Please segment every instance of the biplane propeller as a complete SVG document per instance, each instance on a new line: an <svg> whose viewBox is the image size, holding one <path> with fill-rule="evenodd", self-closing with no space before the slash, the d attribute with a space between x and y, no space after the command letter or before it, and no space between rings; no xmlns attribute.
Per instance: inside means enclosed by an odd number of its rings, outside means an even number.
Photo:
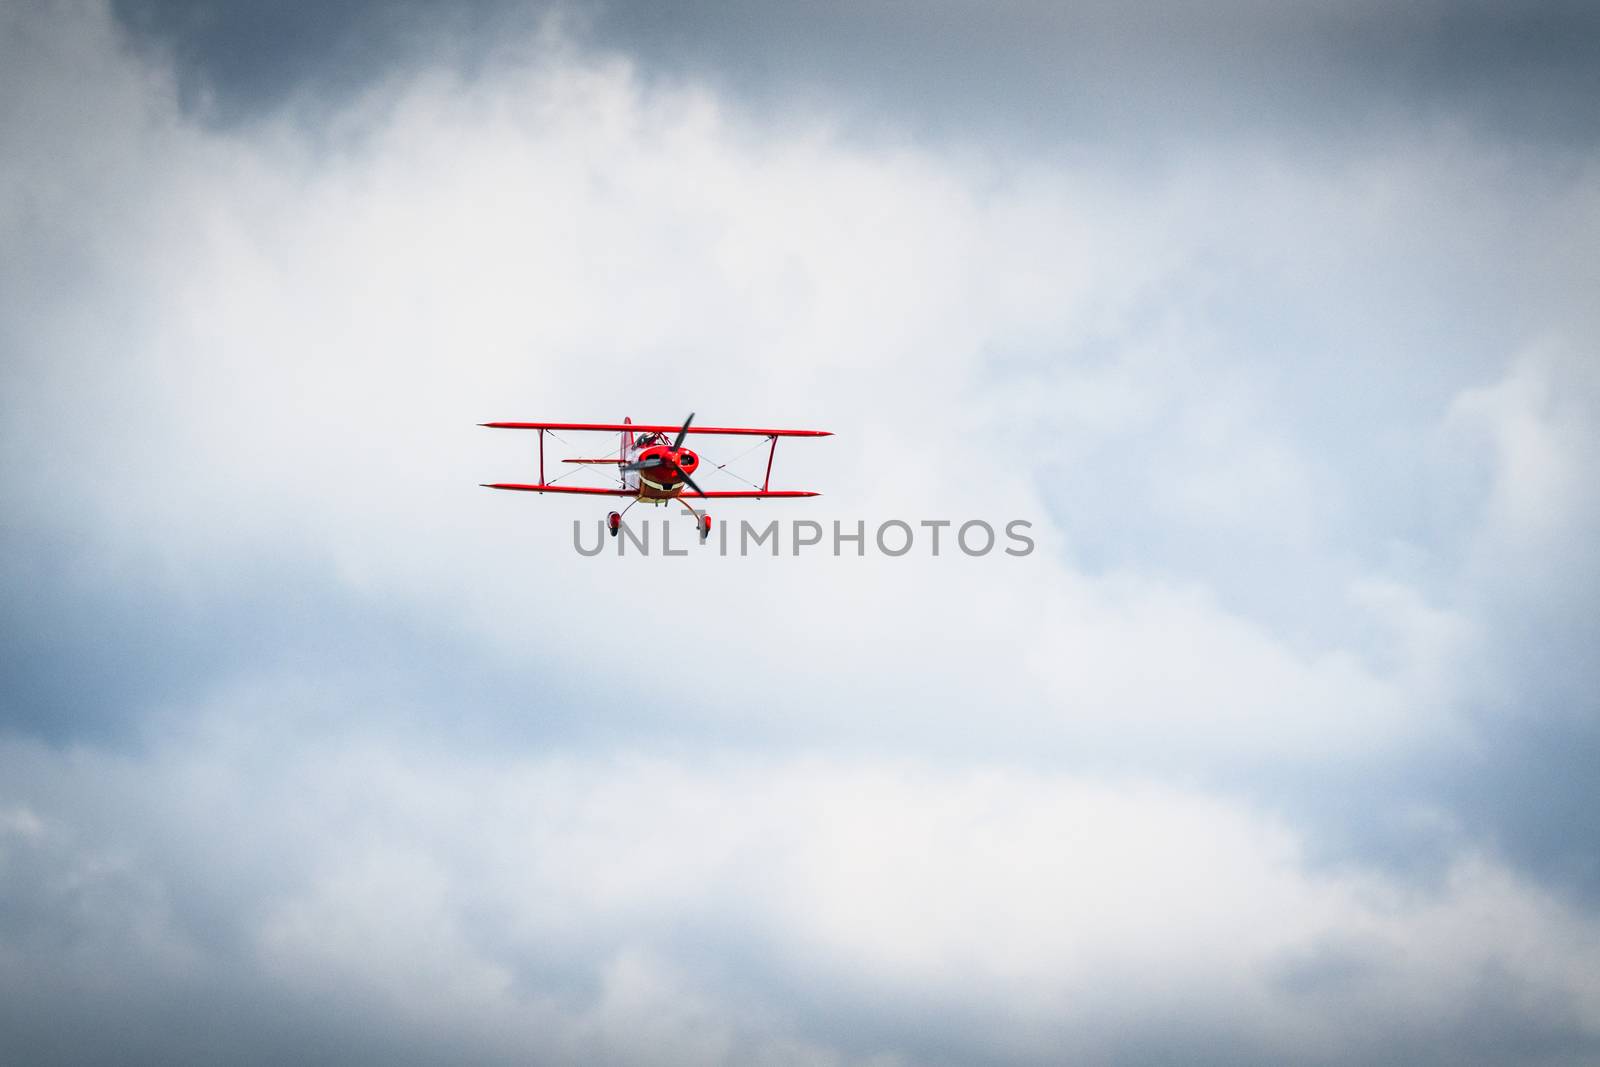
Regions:
<svg viewBox="0 0 1600 1067"><path fill-rule="evenodd" d="M711 514L697 510L685 499L744 498L750 499L812 497L820 494L810 491L769 489L770 478L778 437L830 437L831 431L726 427L692 427L694 412L680 426L635 424L628 418L617 424L493 422L479 424L491 428L536 430L539 434L539 483L483 483L490 488L543 493L547 492L634 497L622 512L610 511L607 517L608 530L614 538L620 530L623 515L635 504L645 500L661 507L676 499L694 514L702 542L710 535ZM694 480L691 473L701 466L701 457L693 450L683 446L689 434L763 436L771 439L763 485L747 490L706 492ZM545 478L544 437L547 432L562 431L616 431L622 433L618 456L602 458L573 458L562 461L576 465L616 465L622 485L616 488L552 484ZM675 432L669 445L667 435Z"/></svg>

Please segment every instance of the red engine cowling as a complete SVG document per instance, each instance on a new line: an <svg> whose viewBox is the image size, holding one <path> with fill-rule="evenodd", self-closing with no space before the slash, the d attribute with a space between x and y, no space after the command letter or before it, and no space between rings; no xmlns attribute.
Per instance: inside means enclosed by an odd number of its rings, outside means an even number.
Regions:
<svg viewBox="0 0 1600 1067"><path fill-rule="evenodd" d="M683 475L692 476L699 464L699 457L690 449L674 450L668 445L657 445L645 449L639 454L638 462L648 464L640 470L640 497L646 499L666 499L678 494L684 483Z"/></svg>

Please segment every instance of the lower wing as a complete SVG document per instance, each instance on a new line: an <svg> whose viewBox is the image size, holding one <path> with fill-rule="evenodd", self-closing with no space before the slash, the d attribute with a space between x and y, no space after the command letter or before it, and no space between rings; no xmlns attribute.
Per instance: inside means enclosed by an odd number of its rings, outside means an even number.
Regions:
<svg viewBox="0 0 1600 1067"><path fill-rule="evenodd" d="M631 489L512 483L481 483L484 487L507 490L630 497L637 495L637 490ZM677 495L688 498L709 499L805 498L821 495L811 491L770 491L756 490L696 492L687 489Z"/></svg>
<svg viewBox="0 0 1600 1067"><path fill-rule="evenodd" d="M679 496L690 498L712 499L721 498L789 498L814 497L821 494L810 491L771 491L761 490L697 492L686 489Z"/></svg>
<svg viewBox="0 0 1600 1067"><path fill-rule="evenodd" d="M493 483L480 483L485 487L506 490L512 490L545 493L543 492L617 496L629 497L637 495L637 491L629 489L550 485L545 484Z"/></svg>

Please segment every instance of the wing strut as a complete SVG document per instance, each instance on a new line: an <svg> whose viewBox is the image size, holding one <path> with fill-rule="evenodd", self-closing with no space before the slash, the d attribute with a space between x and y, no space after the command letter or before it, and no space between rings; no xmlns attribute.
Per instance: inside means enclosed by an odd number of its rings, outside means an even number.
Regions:
<svg viewBox="0 0 1600 1067"><path fill-rule="evenodd" d="M762 487L763 492L768 490L770 479L770 474L775 454L775 450L778 439L777 435L771 436L771 448Z"/></svg>

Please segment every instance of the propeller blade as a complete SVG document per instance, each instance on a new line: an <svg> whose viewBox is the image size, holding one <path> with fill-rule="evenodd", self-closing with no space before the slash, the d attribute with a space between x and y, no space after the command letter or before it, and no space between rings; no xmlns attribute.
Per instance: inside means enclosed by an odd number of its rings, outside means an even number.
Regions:
<svg viewBox="0 0 1600 1067"><path fill-rule="evenodd" d="M703 497L704 493L700 488L688 474L684 472L679 467L678 473L683 479L686 484L698 494Z"/></svg>
<svg viewBox="0 0 1600 1067"><path fill-rule="evenodd" d="M679 431L672 450L676 452L681 449L684 440L694 417L694 413L692 411Z"/></svg>

